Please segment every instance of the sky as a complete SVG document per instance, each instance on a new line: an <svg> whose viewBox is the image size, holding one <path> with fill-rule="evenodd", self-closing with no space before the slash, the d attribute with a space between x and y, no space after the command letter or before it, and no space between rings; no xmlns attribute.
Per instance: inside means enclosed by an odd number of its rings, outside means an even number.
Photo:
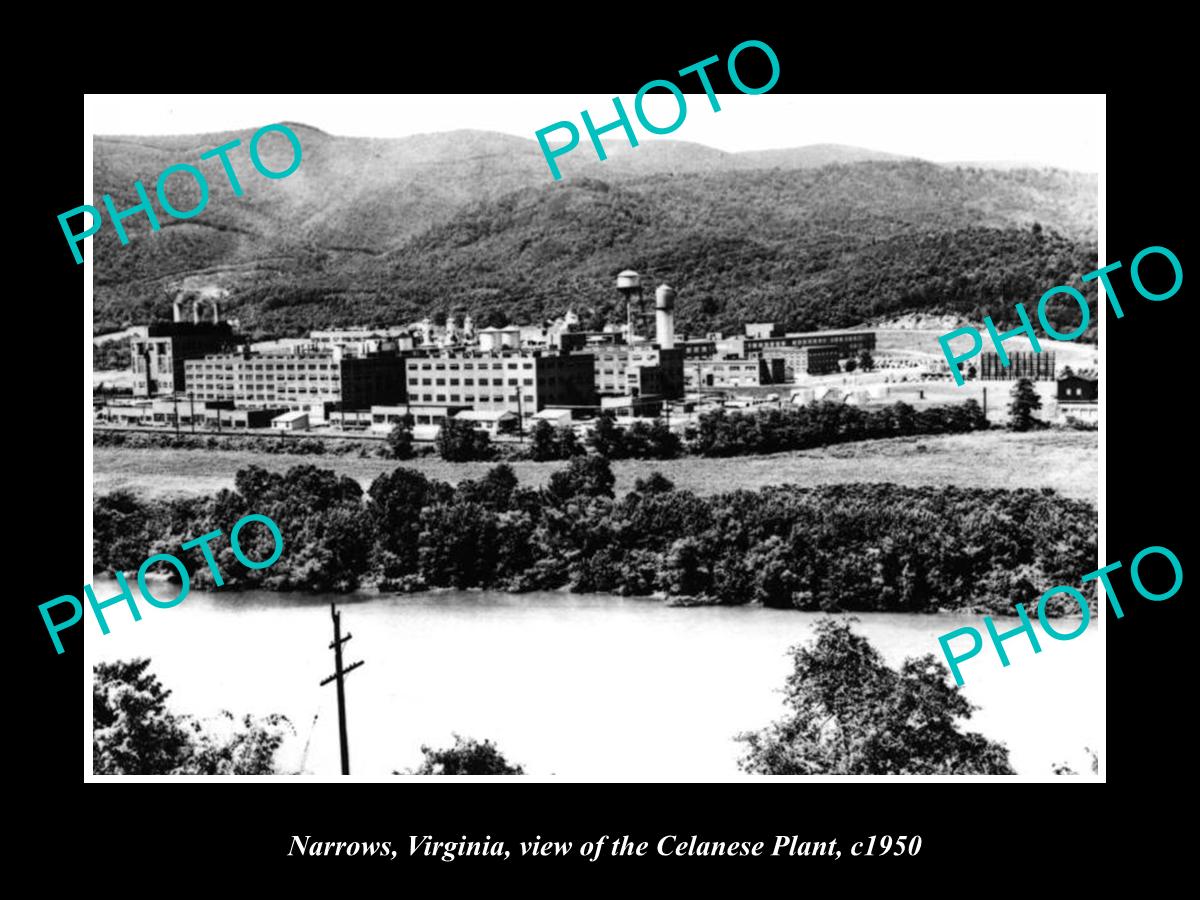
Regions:
<svg viewBox="0 0 1200 900"><path fill-rule="evenodd" d="M640 141L667 139L694 142L730 152L794 147L826 143L843 144L941 162L1011 162L1099 173L1104 167L1105 95L901 95L717 94L720 110L714 113L705 94L686 94L687 114L680 127L665 139L650 134L636 123L632 95L620 95ZM534 140L537 131L564 119L573 121L587 142L579 111L588 110L597 127L616 119L611 95L466 95L333 95L210 95L88 94L85 99L85 134L126 135L188 134L254 128L277 122L300 122L340 136L395 137L458 129L497 131ZM673 95L659 91L646 95L645 112L650 121L665 126L679 115Z"/></svg>

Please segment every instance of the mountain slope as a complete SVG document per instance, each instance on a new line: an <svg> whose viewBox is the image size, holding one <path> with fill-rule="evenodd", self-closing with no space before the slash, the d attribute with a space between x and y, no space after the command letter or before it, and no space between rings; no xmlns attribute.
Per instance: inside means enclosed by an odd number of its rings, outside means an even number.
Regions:
<svg viewBox="0 0 1200 900"><path fill-rule="evenodd" d="M287 335L309 327L359 321L406 321L431 313L506 314L516 321L546 318L568 307L602 309L613 303L612 276L627 265L679 288L682 327L731 327L748 318L769 317L800 327L846 324L870 311L1002 309L1094 266L1095 177L1055 171L950 168L912 160L813 164L882 154L830 145L735 155L684 142L658 142L574 166L561 182L552 181L535 142L505 135L466 131L384 140L335 137L295 124L305 153L301 167L289 178L268 181L253 170L245 153L251 132L164 138L96 138L96 187L123 209L137 202L131 184L139 176L152 195L156 174L172 162L196 161L201 151L239 137L244 145L230 154L246 192L235 198L218 164L203 163L212 191L207 209L187 222L163 217L163 230L151 235L142 215L126 220L132 242L121 248L108 222L96 238L96 321L100 330L169 315L170 297L178 288L219 284L232 290L231 305L257 335ZM264 160L275 169L286 167L291 152L281 135L263 141ZM197 200L187 176L174 176L167 191L175 206L187 209ZM1036 222L1046 229L1036 240L1030 228Z"/></svg>

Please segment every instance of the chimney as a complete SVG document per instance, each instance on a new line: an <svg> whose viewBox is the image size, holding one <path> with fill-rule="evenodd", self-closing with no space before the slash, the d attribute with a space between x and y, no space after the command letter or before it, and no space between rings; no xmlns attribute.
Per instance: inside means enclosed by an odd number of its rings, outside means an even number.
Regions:
<svg viewBox="0 0 1200 900"><path fill-rule="evenodd" d="M200 324L200 299L198 298L193 301L193 324Z"/></svg>
<svg viewBox="0 0 1200 900"><path fill-rule="evenodd" d="M181 297L177 296L173 301L173 321L178 323L183 321L183 310L182 306L183 302Z"/></svg>
<svg viewBox="0 0 1200 900"><path fill-rule="evenodd" d="M656 290L655 308L656 312L656 339L661 349L674 349L674 329L673 314L675 294L675 290L666 284L662 284Z"/></svg>
<svg viewBox="0 0 1200 900"><path fill-rule="evenodd" d="M219 303L215 296L212 300L212 323L215 325L220 323Z"/></svg>

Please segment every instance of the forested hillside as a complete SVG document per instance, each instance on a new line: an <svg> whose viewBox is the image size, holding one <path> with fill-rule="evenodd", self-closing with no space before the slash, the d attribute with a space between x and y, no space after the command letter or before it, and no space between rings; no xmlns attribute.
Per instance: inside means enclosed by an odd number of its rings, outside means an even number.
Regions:
<svg viewBox="0 0 1200 900"><path fill-rule="evenodd" d="M295 174L279 181L261 179L240 159L246 195L236 199L216 167L208 209L186 222L163 217L163 230L150 234L143 215L129 220L131 243L121 248L108 225L95 237L97 329L170 316L170 298L179 288L219 284L231 291L230 309L254 337L295 335L309 328L356 322L406 322L423 316L470 313L487 321L535 322L572 309L599 318L615 307L614 274L631 265L652 282L668 281L679 290L678 322L683 330L732 329L750 319L773 319L794 328L853 325L869 317L917 310L1004 318L1015 301L1034 302L1047 287L1077 279L1095 266L1096 185L1094 177L1056 171L951 168L918 161L873 160L812 166L819 161L862 158L855 148L824 147L732 155L696 145L666 142L586 166L557 184L549 179L533 141L475 131L392 140L337 138L297 125L305 160ZM159 170L228 139L231 134L181 138L96 140L96 193L111 192L118 207L134 205L133 179L152 185ZM281 137L281 146L262 144L268 164L282 169L290 153ZM175 205L190 207L188 178L171 181Z"/></svg>

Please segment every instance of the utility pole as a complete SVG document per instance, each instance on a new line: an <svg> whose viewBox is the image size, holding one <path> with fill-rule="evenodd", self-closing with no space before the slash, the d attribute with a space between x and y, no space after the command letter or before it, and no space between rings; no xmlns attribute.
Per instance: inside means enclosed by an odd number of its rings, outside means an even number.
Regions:
<svg viewBox="0 0 1200 900"><path fill-rule="evenodd" d="M983 389L983 414L985 419L987 414L987 390L986 385Z"/></svg>
<svg viewBox="0 0 1200 900"><path fill-rule="evenodd" d="M334 634L334 641L328 646L335 651L335 673L320 682L321 687L336 679L338 709L341 767L343 775L350 775L344 691L344 677L350 672L362 665L363 661L353 663L347 667L343 667L342 645L351 639L352 635L348 634L343 638L340 633L340 614L336 609L335 603L330 603Z"/></svg>
<svg viewBox="0 0 1200 900"><path fill-rule="evenodd" d="M174 393L172 396L174 413L173 411L174 426L176 435L180 434L179 433L178 396L178 393Z"/></svg>

